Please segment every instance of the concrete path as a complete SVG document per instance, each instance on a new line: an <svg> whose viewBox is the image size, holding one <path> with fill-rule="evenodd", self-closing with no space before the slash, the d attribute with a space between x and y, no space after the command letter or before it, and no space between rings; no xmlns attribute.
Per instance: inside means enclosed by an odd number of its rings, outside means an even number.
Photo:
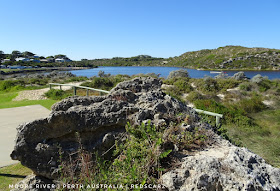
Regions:
<svg viewBox="0 0 280 191"><path fill-rule="evenodd" d="M49 110L44 107L40 105L31 105L33 106L16 107L14 108L0 109L0 167L6 166L12 164L19 162L11 160L10 155L14 147L15 143L15 139L17 132L16 127L17 129L18 125L26 122L32 121L36 119L47 117L50 113L50 110Z"/></svg>

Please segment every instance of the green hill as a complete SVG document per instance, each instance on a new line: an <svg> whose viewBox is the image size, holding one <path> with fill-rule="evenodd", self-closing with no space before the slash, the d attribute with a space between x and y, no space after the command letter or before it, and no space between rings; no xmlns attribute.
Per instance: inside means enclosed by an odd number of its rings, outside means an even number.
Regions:
<svg viewBox="0 0 280 191"><path fill-rule="evenodd" d="M176 66L192 68L209 69L248 69L261 70L259 69L268 70L280 70L280 49L258 48L250 48L239 46L226 46L224 47L220 47L216 49L206 49L197 51L187 52L178 57L173 57L168 59L167 65L171 65Z"/></svg>

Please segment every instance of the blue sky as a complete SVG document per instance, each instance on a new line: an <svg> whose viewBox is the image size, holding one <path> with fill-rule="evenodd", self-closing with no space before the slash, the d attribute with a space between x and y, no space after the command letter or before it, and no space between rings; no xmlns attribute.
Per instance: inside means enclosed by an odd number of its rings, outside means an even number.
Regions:
<svg viewBox="0 0 280 191"><path fill-rule="evenodd" d="M82 58L109 58L117 56L126 57L145 54L157 57L169 57L178 56L185 52L209 48L216 48L227 45L240 45L250 47L280 48L280 0L211 0L94 0L0 0L1 9L0 14L1 21L0 28L0 49L9 54L12 50L29 51L45 56L60 54L65 54L76 61Z"/></svg>

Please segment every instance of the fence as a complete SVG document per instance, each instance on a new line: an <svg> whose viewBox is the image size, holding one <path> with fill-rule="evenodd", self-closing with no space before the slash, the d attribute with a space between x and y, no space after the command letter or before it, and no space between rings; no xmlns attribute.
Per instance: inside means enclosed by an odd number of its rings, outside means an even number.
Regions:
<svg viewBox="0 0 280 191"><path fill-rule="evenodd" d="M211 112L198 109L193 109L198 113L207 114L208 115L217 117L216 118L216 126L218 127L221 122L220 123L220 119L224 116L221 114Z"/></svg>
<svg viewBox="0 0 280 191"><path fill-rule="evenodd" d="M73 91L74 95L77 95L77 88L87 89L86 90L86 95L89 96L89 90L94 91L96 91L100 93L100 95L103 95L103 93L109 93L109 91L98 89L88 87L84 86L81 86L69 84L65 84L53 83L49 83L49 86L51 90L53 85L54 87L55 85L60 87L60 90L62 90L62 86L69 86L73 88Z"/></svg>

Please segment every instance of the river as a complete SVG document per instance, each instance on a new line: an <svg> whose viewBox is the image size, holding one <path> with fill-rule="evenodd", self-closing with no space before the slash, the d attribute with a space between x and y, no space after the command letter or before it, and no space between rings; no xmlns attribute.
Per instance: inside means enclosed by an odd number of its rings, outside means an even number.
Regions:
<svg viewBox="0 0 280 191"><path fill-rule="evenodd" d="M142 66L131 66L107 67L103 66L105 67L100 67L91 69L81 70L77 70L69 71L72 73L78 76L86 76L88 77L97 76L99 71L101 70L105 72L105 75L109 73L113 75L122 74L132 75L141 73L145 74L150 73L160 74L160 77L162 77L166 78L168 75L170 71L181 69L178 67L164 67ZM262 76L266 76L270 79L276 79L276 78L280 79L280 71L244 71L246 76L250 78L258 74L261 74ZM203 78L205 75L213 77L219 74L215 73L210 73L210 71L191 69L187 69L188 72L191 78ZM243 70L238 70L236 71L223 71L229 76L233 76L233 74Z"/></svg>

